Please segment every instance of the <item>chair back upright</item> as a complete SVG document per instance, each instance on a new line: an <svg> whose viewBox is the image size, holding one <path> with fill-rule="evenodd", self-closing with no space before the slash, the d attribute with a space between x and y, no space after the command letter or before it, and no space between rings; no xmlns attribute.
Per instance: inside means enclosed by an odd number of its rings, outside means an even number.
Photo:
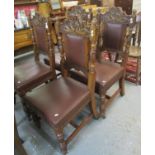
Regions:
<svg viewBox="0 0 155 155"><path fill-rule="evenodd" d="M104 51L108 52L110 60L116 62L121 58L122 60L122 65L126 64L126 61L129 50L129 48L131 40L131 31L132 33L131 19L132 17L125 14L121 8L117 7L112 7L104 14L100 14L98 19L99 21L99 26L100 34L98 42L98 51L97 56L99 56L101 51Z"/></svg>
<svg viewBox="0 0 155 155"><path fill-rule="evenodd" d="M30 18L30 26L32 33L32 38L34 49L35 61L37 62L41 61L40 60L39 54L42 52L45 52L49 58L50 68L52 72L52 76L55 77L56 77L55 66L55 62L54 45L52 39L51 31L52 29L50 21L49 23L49 18L44 17L42 16L38 13L37 12L33 18Z"/></svg>
<svg viewBox="0 0 155 155"><path fill-rule="evenodd" d="M96 27L96 23L97 21L95 16L91 22L91 25L85 23L85 20L83 20L77 16L73 18L68 18L60 25L59 26L59 30L61 30L57 33L58 35L60 45L59 45L61 53L61 63L63 76L67 76L69 74L69 70L73 69L77 71L81 71L87 78L88 76L88 87L91 92L94 92L95 86L95 67L96 51L96 47L97 43L96 36L97 32Z"/></svg>

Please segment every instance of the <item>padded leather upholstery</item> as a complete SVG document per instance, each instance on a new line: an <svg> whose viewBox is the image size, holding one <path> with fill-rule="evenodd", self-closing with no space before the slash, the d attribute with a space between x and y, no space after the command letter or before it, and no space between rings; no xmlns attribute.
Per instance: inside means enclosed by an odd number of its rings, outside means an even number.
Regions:
<svg viewBox="0 0 155 155"><path fill-rule="evenodd" d="M34 27L34 33L35 37L36 41L35 39L37 47L40 51L41 53L42 51L46 52L47 55L48 50L48 46L47 33L45 28L43 27Z"/></svg>
<svg viewBox="0 0 155 155"><path fill-rule="evenodd" d="M91 49L88 47L89 43L88 44L89 40L89 39L83 36L79 35L74 35L70 33L71 34L67 33L69 34L64 34L63 37L63 41L64 41L63 45L66 56L67 62L67 64L83 67L87 67L88 60L85 59L89 57L84 54L87 54L88 56L88 51Z"/></svg>
<svg viewBox="0 0 155 155"><path fill-rule="evenodd" d="M104 36L104 45L105 49L109 49L113 51L117 52L122 50L123 40L125 35L126 29L126 25L122 24L108 23L106 25L105 23L103 38Z"/></svg>
<svg viewBox="0 0 155 155"><path fill-rule="evenodd" d="M118 64L110 62L101 63L103 64L97 62L96 65L96 92L99 93L99 89L101 86L103 91L107 91L111 86L113 84L123 75L124 68ZM77 79L81 82L83 83L87 83L87 78L83 75L85 74L78 73L80 72L71 71L71 77Z"/></svg>
<svg viewBox="0 0 155 155"><path fill-rule="evenodd" d="M70 114L72 116L77 114L77 109L82 109L90 100L90 95L87 86L73 79L69 78L64 78L62 77L58 79L53 81L47 85L42 86L38 89L34 89L32 92L28 92L25 97L24 97L27 102L28 103L32 103L34 107L35 107L40 110L51 124L52 125L56 126L60 123L64 124L66 120L71 119Z"/></svg>
<svg viewBox="0 0 155 155"><path fill-rule="evenodd" d="M97 87L99 87L99 85L102 86L105 91L109 89L112 85L113 84L120 79L120 78L124 73L124 68L118 64L110 62L103 62L102 64L100 63L96 63L96 83L97 83L96 89L98 89Z"/></svg>
<svg viewBox="0 0 155 155"><path fill-rule="evenodd" d="M48 80L52 77L52 73L49 67L49 66L46 65L40 62L36 63L34 60L30 60L25 62L15 67L14 72L14 77L15 89L19 91L19 92L23 92L23 93L33 88L39 84L40 82L40 84Z"/></svg>
<svg viewBox="0 0 155 155"><path fill-rule="evenodd" d="M67 64L70 64L71 66L78 67L79 70L81 68L84 72L83 67L86 68L87 68L88 62L89 61L85 59L89 56L85 55L86 54L90 54L88 53L90 48L90 47L86 46L89 44L87 42L89 41L88 38L86 38L80 35L73 35L70 33L71 34L64 35L64 48L66 55L67 60ZM55 68L60 71L61 71L60 58L60 54L55 54ZM45 58L44 60L45 64L49 65L49 61L48 58ZM81 54L78 53L81 52Z"/></svg>

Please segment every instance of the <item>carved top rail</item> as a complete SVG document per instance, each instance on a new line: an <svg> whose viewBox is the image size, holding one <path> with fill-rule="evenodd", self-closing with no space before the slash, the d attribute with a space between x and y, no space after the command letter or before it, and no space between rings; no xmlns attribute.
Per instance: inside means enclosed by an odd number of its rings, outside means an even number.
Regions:
<svg viewBox="0 0 155 155"><path fill-rule="evenodd" d="M101 17L101 22L112 23L125 24L129 24L130 22L130 20L131 16L126 15L126 13L119 7L113 7L109 9L110 10L103 14L99 14L101 15L100 19Z"/></svg>
<svg viewBox="0 0 155 155"><path fill-rule="evenodd" d="M30 25L33 26L31 25L38 27L38 26L41 27L45 27L48 22L48 19L42 16L37 12L36 12L35 16L32 18L30 18Z"/></svg>
<svg viewBox="0 0 155 155"><path fill-rule="evenodd" d="M72 18L70 19L79 18L81 20L85 20L87 22L91 22L91 21L93 17L93 13L92 9L89 9L88 13L84 8L83 8L80 6L76 6L72 7L69 11L68 9L67 15L67 18Z"/></svg>
<svg viewBox="0 0 155 155"><path fill-rule="evenodd" d="M92 23L93 15L92 11L90 8L89 12L87 12L80 6L74 6L76 7L72 7L69 11L68 9L67 16L66 20L62 23L64 24L61 24L61 31L68 31L68 32L70 31L75 32L80 34L84 34L84 33L89 35L90 33L91 21Z"/></svg>

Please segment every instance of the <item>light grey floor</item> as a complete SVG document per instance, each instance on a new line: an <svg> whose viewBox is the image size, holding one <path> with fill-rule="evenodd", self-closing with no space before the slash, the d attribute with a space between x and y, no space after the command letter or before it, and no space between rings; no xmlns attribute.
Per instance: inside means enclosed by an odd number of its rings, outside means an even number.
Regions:
<svg viewBox="0 0 155 155"><path fill-rule="evenodd" d="M74 138L68 146L68 155L141 155L140 148L140 142L141 144L140 135L141 135L140 130L141 100L141 86L137 86L131 83L126 82L125 87L126 85L126 95L123 97L117 97L107 110L106 115L106 119L93 120L81 130L79 134ZM33 122L29 122L23 110L23 108L19 98L17 98L17 102L15 106L15 113L17 124L18 130L20 137L24 141L23 145L28 155L61 155L57 141L54 133L52 129L43 121L41 121L42 127L40 130L36 128ZM65 133L68 134L73 128L69 125L65 128ZM109 92L110 94L114 88L115 89L117 85L115 85ZM19 62L17 59L15 64Z"/></svg>

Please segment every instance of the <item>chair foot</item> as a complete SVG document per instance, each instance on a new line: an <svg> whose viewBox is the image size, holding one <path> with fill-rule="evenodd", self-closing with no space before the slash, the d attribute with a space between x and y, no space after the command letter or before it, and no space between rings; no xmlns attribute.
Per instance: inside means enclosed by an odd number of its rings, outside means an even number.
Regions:
<svg viewBox="0 0 155 155"><path fill-rule="evenodd" d="M103 119L106 119L106 117L105 113L102 113L101 116Z"/></svg>
<svg viewBox="0 0 155 155"><path fill-rule="evenodd" d="M120 96L124 96L126 94L124 92L120 92Z"/></svg>
<svg viewBox="0 0 155 155"><path fill-rule="evenodd" d="M106 118L105 109L103 107L102 110L100 113L100 117L104 119Z"/></svg>
<svg viewBox="0 0 155 155"><path fill-rule="evenodd" d="M125 95L125 79L123 78L122 77L119 81L120 95L123 96Z"/></svg>
<svg viewBox="0 0 155 155"><path fill-rule="evenodd" d="M96 102L96 98L95 100L94 96L90 104L90 109L92 113L94 118L97 119L99 119L100 115L98 111L97 113Z"/></svg>
<svg viewBox="0 0 155 155"><path fill-rule="evenodd" d="M55 129L56 134L60 147L61 151L63 154L64 155L68 154L67 153L67 147L66 143L64 139L63 129L59 128Z"/></svg>
<svg viewBox="0 0 155 155"><path fill-rule="evenodd" d="M106 95L104 94L100 94L101 103L100 104L100 118L101 116L104 120L106 118L105 113L105 109Z"/></svg>

